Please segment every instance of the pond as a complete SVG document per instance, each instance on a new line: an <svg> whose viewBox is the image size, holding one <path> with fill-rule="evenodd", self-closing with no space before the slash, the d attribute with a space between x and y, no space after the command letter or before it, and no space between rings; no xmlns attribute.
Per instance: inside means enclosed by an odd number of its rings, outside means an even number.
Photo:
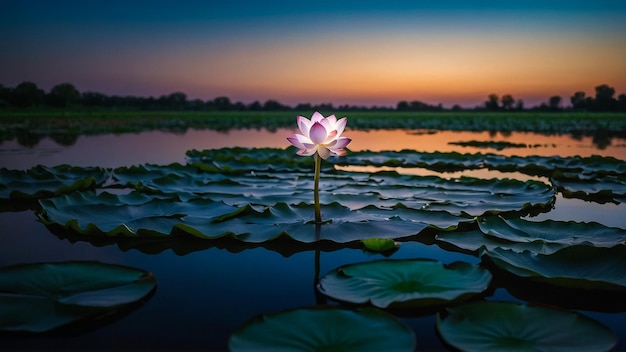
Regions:
<svg viewBox="0 0 626 352"><path fill-rule="evenodd" d="M49 217L6 199L0 217L1 237L0 266L42 262L95 261L132 267L152 273L158 288L138 305L100 320L47 333L0 333L0 347L11 349L170 349L227 350L230 337L256 317L324 305L350 307L363 306L329 296L330 283L318 290L318 283L340 267L383 260L434 260L446 265L458 262L486 265L493 276L488 289L467 301L507 302L556 307L603 324L617 338L615 349L626 350L625 267L626 225L626 140L620 138L598 141L591 137L513 132L506 133L405 130L345 131L352 140L349 156L326 162L321 178L323 212L335 221L318 229L315 240L308 237L313 225L290 218L281 228L293 238L275 238L266 229L285 216L307 214L312 197L312 171L286 146L291 130L240 129L227 131L189 130L178 134L159 131L81 136L70 145L61 145L47 137L28 147L9 140L0 144L0 157L4 170L27 170L39 165L53 167L64 164L79 168L68 172L76 175L95 167L115 171L117 185L108 180L98 188L121 198L133 192L120 182L154 174L142 187L172 190L184 199L176 203L183 207L195 201L199 191L238 209L211 222L213 227L253 232L234 239L216 235L214 239L190 239L190 245L162 241L150 244L92 236L85 224L90 221L105 223L119 219L109 207L133 206L130 201L100 203L101 214L86 215L69 204L78 201L78 208L89 209L102 192L79 199L58 195L41 202ZM536 263L542 255L579 237L591 244L582 257L570 253L565 259L573 267L590 259L583 257L600 247L607 251L605 277L597 278L592 264L576 273L588 277L551 280L550 274L534 267L514 268L509 253L491 247L475 248L469 237L502 232L507 250L513 247L510 233L572 233L568 240L524 239L532 256L527 262ZM450 350L440 335L445 326L436 327L438 313L457 305L439 303L432 306L385 308L413 333L417 350ZM382 253L366 250L356 234L370 225L384 237L397 239L399 248ZM422 226L421 209L438 212L437 226ZM269 214L254 207L244 209L249 217L239 218L243 204L269 204L273 202L284 207L269 206ZM208 229L200 220L188 221L185 236ZM212 203L190 210L198 220L214 212ZM78 218L79 228L63 228L65 218ZM304 337L311 327L296 319L301 328L291 327ZM205 174L188 169L191 163L206 164ZM390 213L403 220L378 222L379 216ZM199 181L202 191L191 189L184 177ZM551 327L541 325L543 317L534 320L532 328L550 331ZM171 216L164 216L153 230L168 226ZM235 155L217 162L228 151L247 155L247 160ZM524 277L523 270L542 276L538 281ZM368 226L349 219L357 212ZM144 206L130 209L143 217ZM150 170L131 169L151 163ZM246 149L229 149L220 154L212 150L240 147ZM409 194L417 188L423 193L420 197ZM584 165L584 173L572 165ZM513 199L513 205L501 198Z"/></svg>

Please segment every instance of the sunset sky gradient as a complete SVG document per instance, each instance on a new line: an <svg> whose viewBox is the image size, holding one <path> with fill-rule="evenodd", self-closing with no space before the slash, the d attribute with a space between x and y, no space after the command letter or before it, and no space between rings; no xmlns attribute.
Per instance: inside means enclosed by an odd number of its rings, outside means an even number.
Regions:
<svg viewBox="0 0 626 352"><path fill-rule="evenodd" d="M615 88L618 93L626 93L626 1L447 1L440 4L416 1L335 1L331 2L259 1L62 1L3 1L0 13L0 84L13 87L24 81L31 81L48 90L57 83L70 82L82 92L95 91L111 95L158 96L176 91L205 100L223 96L246 103L275 99L286 104L331 102L335 104L394 106L400 100L418 100L432 104L475 106L481 104L490 93L509 94L525 101L527 107L546 101L549 96L561 95L567 105L574 91L582 90L593 96L595 86L605 83Z"/></svg>

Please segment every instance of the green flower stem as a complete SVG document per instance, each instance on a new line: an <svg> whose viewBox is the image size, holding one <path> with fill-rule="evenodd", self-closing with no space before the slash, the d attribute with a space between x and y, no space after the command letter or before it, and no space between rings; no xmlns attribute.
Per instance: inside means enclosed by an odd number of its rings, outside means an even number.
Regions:
<svg viewBox="0 0 626 352"><path fill-rule="evenodd" d="M314 187L314 192L315 214L315 222L319 224L323 223L322 222L321 215L321 210L319 198L319 183L321 164L321 158L317 152L315 155L315 164Z"/></svg>

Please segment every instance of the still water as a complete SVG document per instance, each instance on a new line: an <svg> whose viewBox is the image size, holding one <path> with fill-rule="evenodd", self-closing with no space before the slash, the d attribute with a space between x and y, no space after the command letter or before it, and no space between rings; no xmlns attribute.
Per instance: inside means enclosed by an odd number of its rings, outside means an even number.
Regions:
<svg viewBox="0 0 626 352"><path fill-rule="evenodd" d="M84 241L74 242L58 238L39 222L31 211L0 213L0 266L11 264L76 260L96 260L108 263L127 265L152 272L159 283L156 293L142 306L117 321L75 335L25 336L0 336L0 349L64 349L225 350L230 335L237 327L256 315L326 303L316 292L314 286L317 275L323 275L338 266L384 258L355 249L347 248L330 251L307 251L286 255L262 247L246 249L212 247L180 256L169 249L153 255L112 245L96 246ZM295 131L286 128L272 132L261 130L237 130L226 132L203 130L189 130L182 134L154 131L136 134L81 136L72 145L62 146L47 137L30 147L25 147L12 140L0 144L0 167L12 169L27 169L36 165L60 165L115 167L150 163L163 165L175 162L184 163L186 150L231 147L288 147L286 137ZM626 140L615 138L600 145L590 137L550 136L528 133L495 134L472 132L383 130L379 131L346 131L345 135L353 138L350 150L395 150L410 149L422 152L494 153L503 155L580 156L603 155L626 160ZM626 209L623 204L598 204L558 196L555 209L532 220L596 221L605 225L626 229ZM431 258L446 263L457 261L479 263L480 259L469 255L445 251L436 246L417 242L404 242L391 258ZM401 317L416 333L418 350L446 350L435 331L435 314ZM605 312L580 311L586 315L604 323L618 336L617 350L626 350L626 312L620 310ZM498 150L449 144L470 141L501 141L528 146ZM526 302L513 296L505 288L499 288L487 299ZM518 175L488 172L479 177L525 177ZM397 170L405 173L430 174L422 170Z"/></svg>

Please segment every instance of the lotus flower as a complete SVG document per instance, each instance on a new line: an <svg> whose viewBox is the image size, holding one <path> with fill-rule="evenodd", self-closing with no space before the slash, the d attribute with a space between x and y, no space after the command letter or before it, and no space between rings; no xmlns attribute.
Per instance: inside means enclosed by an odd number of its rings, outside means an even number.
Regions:
<svg viewBox="0 0 626 352"><path fill-rule="evenodd" d="M346 155L345 147L351 142L351 138L341 137L347 122L346 117L337 120L334 114L324 118L319 112L315 112L310 120L302 116L297 117L298 126L301 133L294 134L287 138L290 143L299 149L297 154L303 156L309 156L317 153L321 158L326 159L331 155L338 156Z"/></svg>

